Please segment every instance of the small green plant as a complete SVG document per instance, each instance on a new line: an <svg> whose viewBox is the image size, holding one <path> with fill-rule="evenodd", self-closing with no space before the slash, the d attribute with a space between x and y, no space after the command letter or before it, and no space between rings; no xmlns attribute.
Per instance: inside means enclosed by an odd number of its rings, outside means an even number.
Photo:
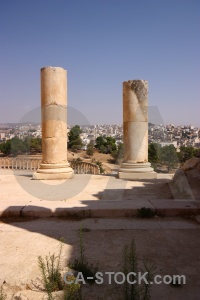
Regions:
<svg viewBox="0 0 200 300"><path fill-rule="evenodd" d="M125 245L123 249L122 256L122 272L125 276L126 279L120 288L116 287L117 294L115 296L116 299L125 300L147 300L151 299L150 290L151 286L150 282L153 281L153 277L155 270L155 265L149 261L143 262L144 270L139 270L138 265L138 260L135 242L133 238L129 245ZM139 272L143 273L147 272L147 276L145 276L147 282L143 281L139 283L137 277ZM127 274L129 279L127 281ZM134 281L134 284L130 283Z"/></svg>
<svg viewBox="0 0 200 300"><path fill-rule="evenodd" d="M101 161L97 161L95 162L96 164L99 168L101 174L105 172L105 170L102 166L102 162Z"/></svg>
<svg viewBox="0 0 200 300"><path fill-rule="evenodd" d="M89 264L89 263L84 253L85 252L83 244L83 230L82 225L79 232L79 244L80 254L79 259L75 259L73 263L69 263L69 266L70 268L82 273L83 276L85 281L92 283L95 282L96 276L95 278L96 271L97 273L98 268L93 266L93 264ZM92 279L88 279L89 276Z"/></svg>
<svg viewBox="0 0 200 300"><path fill-rule="evenodd" d="M136 241L132 240L130 245L125 245L123 249L122 256L122 271L126 277L130 272L138 273L138 267L135 242ZM138 299L139 292L138 287L136 284L129 284L127 280L126 280L123 285L122 289L123 295L123 299L129 300L134 299ZM136 278L135 279L133 273L130 277L130 281L134 281Z"/></svg>
<svg viewBox="0 0 200 300"><path fill-rule="evenodd" d="M3 288L1 285L0 292L0 300L6 300L7 297L3 290Z"/></svg>
<svg viewBox="0 0 200 300"><path fill-rule="evenodd" d="M155 216L155 211L154 211L150 208L143 207L139 209L138 208L137 215L138 217L143 218L151 218Z"/></svg>
<svg viewBox="0 0 200 300"><path fill-rule="evenodd" d="M58 255L53 254L49 254L49 256L46 256L44 260L40 255L38 258L39 267L41 271L44 285L44 287L48 295L48 300L53 300L53 297L51 293L55 291L62 290L64 285L63 280L61 276L60 269L60 259L63 247L63 240L61 240L61 242Z"/></svg>
<svg viewBox="0 0 200 300"><path fill-rule="evenodd" d="M64 296L63 300L82 300L81 285L76 283L75 280L77 279L73 276L69 275L67 276L67 280L73 282L70 284L66 284L64 287Z"/></svg>
<svg viewBox="0 0 200 300"><path fill-rule="evenodd" d="M93 156L94 152L94 147L92 143L90 142L87 146L86 154L89 156Z"/></svg>
<svg viewBox="0 0 200 300"><path fill-rule="evenodd" d="M82 158L80 157L79 157L75 160L78 162L82 162Z"/></svg>
<svg viewBox="0 0 200 300"><path fill-rule="evenodd" d="M151 290L151 282L153 282L154 276L156 269L156 267L154 263L150 261L143 261L144 268L143 273L147 272L147 276L146 277L148 284L144 283L144 284L140 286L140 298L138 299L147 300L151 299L150 288Z"/></svg>

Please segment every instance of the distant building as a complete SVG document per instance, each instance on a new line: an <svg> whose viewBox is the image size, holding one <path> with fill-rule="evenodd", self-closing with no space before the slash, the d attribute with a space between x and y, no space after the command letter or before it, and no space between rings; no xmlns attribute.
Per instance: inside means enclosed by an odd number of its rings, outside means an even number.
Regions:
<svg viewBox="0 0 200 300"><path fill-rule="evenodd" d="M177 141L172 141L174 142L161 142L158 144L162 147L172 145L174 145L175 148L177 148Z"/></svg>

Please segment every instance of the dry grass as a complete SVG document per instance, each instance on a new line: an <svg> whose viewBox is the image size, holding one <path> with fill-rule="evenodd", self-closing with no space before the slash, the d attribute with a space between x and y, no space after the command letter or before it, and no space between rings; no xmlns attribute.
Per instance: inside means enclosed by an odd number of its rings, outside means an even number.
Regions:
<svg viewBox="0 0 200 300"><path fill-rule="evenodd" d="M97 151L94 152L93 156L90 157L86 155L86 151L81 150L76 153L72 152L69 149L68 151L68 160L70 161L74 159L81 158L84 162L88 162L91 163L93 159L94 160L102 162L104 168L106 173L111 173L112 170L115 165L108 162L112 159L112 156L110 154L106 154L100 153Z"/></svg>

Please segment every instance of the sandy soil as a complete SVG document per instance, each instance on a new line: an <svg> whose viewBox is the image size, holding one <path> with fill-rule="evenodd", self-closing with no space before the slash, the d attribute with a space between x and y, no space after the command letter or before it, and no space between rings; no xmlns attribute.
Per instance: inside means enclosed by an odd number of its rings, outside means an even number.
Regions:
<svg viewBox="0 0 200 300"><path fill-rule="evenodd" d="M83 233L83 243L85 250L85 255L90 263L98 266L99 271L103 272L104 276L104 281L102 285L92 284L83 285L83 294L87 300L106 299L117 299L116 292L120 285L115 285L113 281L109 286L105 272L120 272L122 266L121 262L123 246L130 243L133 238L137 246L138 261L140 268L143 261L149 260L157 266L156 274L165 275L186 275L186 285L177 288L170 285L162 284L157 285L153 284L151 294L153 299L160 299L182 300L186 299L195 300L199 299L200 289L199 275L200 267L200 225L192 221L168 218L163 219L159 218L147 220L135 219L88 219L80 221L68 221L53 219L49 218L24 222L0 223L0 271L0 285L3 284L4 291L8 296L7 300L39 300L46 299L42 291L41 276L38 266L38 255L44 257L50 253L58 253L59 245L59 238L64 237L65 242L61 257L63 273L67 271L67 263L79 257L79 238L78 234L81 225L86 229Z"/></svg>
<svg viewBox="0 0 200 300"><path fill-rule="evenodd" d="M93 160L102 162L102 165L105 171L105 173L111 173L114 168L115 170L116 166L116 165L109 162L111 159L112 161L112 156L109 154L105 154L97 152L99 151L94 151L94 152L93 156L90 157L86 155L86 151L79 151L76 153L72 152L68 150L68 160L70 161L74 159L80 158L85 162L91 162L95 161Z"/></svg>

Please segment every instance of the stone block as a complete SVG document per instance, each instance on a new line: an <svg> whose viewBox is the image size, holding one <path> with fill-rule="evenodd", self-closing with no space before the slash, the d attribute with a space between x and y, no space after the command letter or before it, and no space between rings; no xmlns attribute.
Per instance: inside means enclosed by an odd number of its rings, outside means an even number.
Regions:
<svg viewBox="0 0 200 300"><path fill-rule="evenodd" d="M146 180L157 179L157 173L155 172L140 173L138 172L139 173L127 172L119 172L119 175L118 175L120 179L131 180Z"/></svg>

